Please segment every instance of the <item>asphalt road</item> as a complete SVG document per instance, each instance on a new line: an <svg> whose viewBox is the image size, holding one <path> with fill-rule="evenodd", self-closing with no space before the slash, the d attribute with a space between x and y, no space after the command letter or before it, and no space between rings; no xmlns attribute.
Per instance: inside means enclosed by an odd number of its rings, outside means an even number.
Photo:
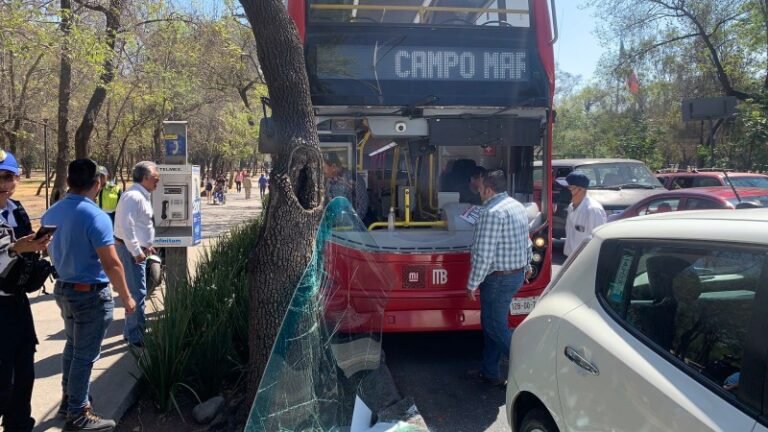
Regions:
<svg viewBox="0 0 768 432"><path fill-rule="evenodd" d="M478 332L450 332L446 333L390 334L384 335L384 349L387 364L402 395L413 397L418 408L432 432L496 432L509 431L505 410L505 391L500 388L494 388L467 377L467 371L479 369L482 350L482 334ZM553 275L558 272L564 260L560 248L556 248L553 270Z"/></svg>

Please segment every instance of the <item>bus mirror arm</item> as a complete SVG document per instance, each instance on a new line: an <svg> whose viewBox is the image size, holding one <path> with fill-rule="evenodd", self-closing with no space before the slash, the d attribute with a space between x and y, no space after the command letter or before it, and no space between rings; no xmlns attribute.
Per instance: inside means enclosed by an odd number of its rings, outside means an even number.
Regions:
<svg viewBox="0 0 768 432"><path fill-rule="evenodd" d="M556 9L555 0L550 0L551 6L551 12L553 27L553 38L550 43L554 45L559 38L558 24L557 19L557 14Z"/></svg>

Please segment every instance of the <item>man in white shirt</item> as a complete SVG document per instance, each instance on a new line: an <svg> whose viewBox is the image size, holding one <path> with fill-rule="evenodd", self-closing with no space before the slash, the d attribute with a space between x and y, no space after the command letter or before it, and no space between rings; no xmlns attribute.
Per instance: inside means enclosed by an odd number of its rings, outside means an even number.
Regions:
<svg viewBox="0 0 768 432"><path fill-rule="evenodd" d="M572 197L571 203L567 210L566 229L566 238L564 248L564 255L569 256L585 241L591 239L593 229L598 226L606 223L606 214L601 204L587 196L587 191L589 186L590 180L585 174L575 171L568 175L565 180Z"/></svg>
<svg viewBox="0 0 768 432"><path fill-rule="evenodd" d="M139 348L143 346L142 338L145 325L145 298L147 293L145 268L147 255L155 253L152 246L155 234L153 223L153 211L150 195L157 187L160 177L156 165L149 161L142 161L135 165L132 174L134 184L122 194L116 209L114 233L117 251L125 270L126 278L132 296L136 303L136 311L125 318L124 339L132 345Z"/></svg>

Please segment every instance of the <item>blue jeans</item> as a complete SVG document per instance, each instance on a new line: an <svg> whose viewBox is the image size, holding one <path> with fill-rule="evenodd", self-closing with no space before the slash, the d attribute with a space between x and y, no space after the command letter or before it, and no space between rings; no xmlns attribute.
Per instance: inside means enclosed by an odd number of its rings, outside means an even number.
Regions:
<svg viewBox="0 0 768 432"><path fill-rule="evenodd" d="M524 282L524 271L515 274L505 275L488 275L479 287L481 307L481 322L484 338L483 360L481 371L485 377L496 380L501 379L500 362L503 356L509 356L512 331L509 327L508 318L512 299Z"/></svg>
<svg viewBox="0 0 768 432"><path fill-rule="evenodd" d="M120 243L115 244L119 258L124 268L127 285L132 297L136 303L136 309L134 313L126 315L123 336L130 343L138 343L142 342L144 328L146 324L145 309L145 299L147 294L146 281L146 261L138 264L135 262L134 258L124 244Z"/></svg>
<svg viewBox="0 0 768 432"><path fill-rule="evenodd" d="M72 415L79 415L88 403L90 378L93 365L99 358L102 344L106 332L113 319L114 304L111 288L107 286L100 290L83 292L77 291L70 285L65 286L62 282L57 281L54 291L56 301L61 311L61 315L64 320L66 342L63 354L62 371L62 392L68 396L68 413Z"/></svg>

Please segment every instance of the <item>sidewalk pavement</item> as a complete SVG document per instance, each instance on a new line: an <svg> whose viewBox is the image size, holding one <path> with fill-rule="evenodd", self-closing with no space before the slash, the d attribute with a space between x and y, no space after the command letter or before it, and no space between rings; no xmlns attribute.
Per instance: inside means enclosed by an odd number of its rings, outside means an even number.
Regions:
<svg viewBox="0 0 768 432"><path fill-rule="evenodd" d="M55 417L62 397L61 383L61 362L65 339L62 319L53 295L33 294L30 298L39 344L37 348L35 367L36 378L32 401L33 416L37 422L34 431L60 431L64 425L64 421ZM101 358L95 363L91 378L91 392L94 408L103 417L119 420L135 401L138 395L138 370L135 359L122 339L122 331L124 323L124 310L120 301L117 297L114 318L102 346ZM257 216L261 210L261 202L258 197L258 189L247 202L243 193L237 194L234 189L227 194L227 204L222 206L209 205L203 197L203 243L189 250L189 267L192 271L199 256L215 237L226 232L234 226ZM54 287L49 283L46 290L51 293Z"/></svg>

